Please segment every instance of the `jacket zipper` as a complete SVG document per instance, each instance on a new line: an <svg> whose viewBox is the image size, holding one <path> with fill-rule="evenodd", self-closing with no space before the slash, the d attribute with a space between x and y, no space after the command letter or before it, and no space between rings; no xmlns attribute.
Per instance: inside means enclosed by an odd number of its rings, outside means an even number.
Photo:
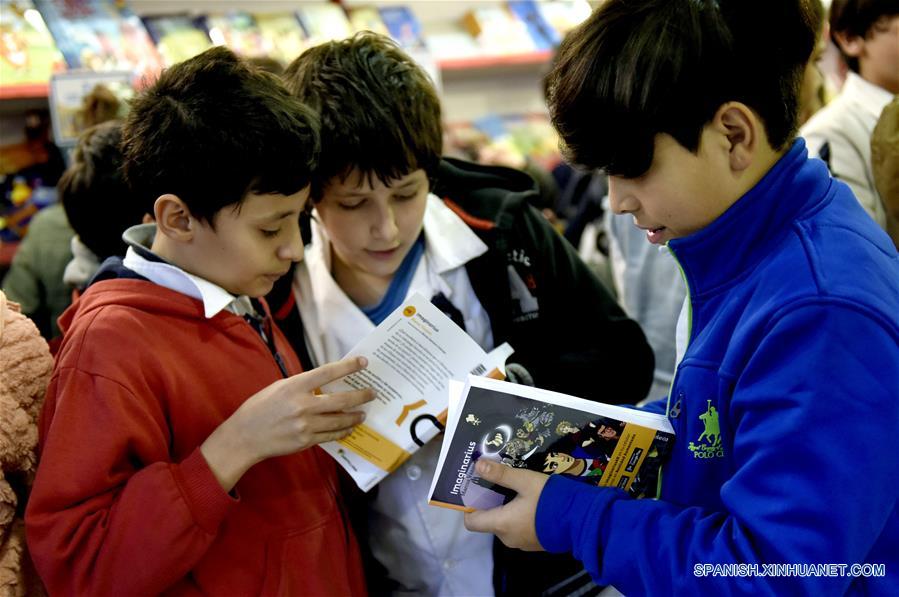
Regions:
<svg viewBox="0 0 899 597"><path fill-rule="evenodd" d="M666 243L668 250L676 264L683 280L686 292L687 320L687 326L685 343L681 357L681 361L684 358L692 336L692 319L693 313L690 287L684 270L674 250ZM668 395L666 401L666 417L673 418L679 418L683 407L683 400L684 396L682 392L679 393L677 399L672 408L671 401L671 396L677 380L680 366L680 361L675 364L675 372L669 387ZM657 499L661 496L664 469L664 465L660 468L657 489Z"/></svg>

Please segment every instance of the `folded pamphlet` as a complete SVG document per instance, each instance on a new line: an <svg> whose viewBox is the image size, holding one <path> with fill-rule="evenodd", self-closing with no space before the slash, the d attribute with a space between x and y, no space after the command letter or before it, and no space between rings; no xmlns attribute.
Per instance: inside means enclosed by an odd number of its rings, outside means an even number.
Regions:
<svg viewBox="0 0 899 597"><path fill-rule="evenodd" d="M442 431L447 417L448 384L451 379L464 379L470 374L504 378L504 363L513 350L506 342L488 354L447 316L420 294L414 294L389 316L348 353L346 357L363 356L368 359L368 368L324 386L322 392L329 393L368 388L375 389L376 399L363 407L367 419L342 440L321 445L349 474L362 490L367 491L400 466L418 449Z"/></svg>

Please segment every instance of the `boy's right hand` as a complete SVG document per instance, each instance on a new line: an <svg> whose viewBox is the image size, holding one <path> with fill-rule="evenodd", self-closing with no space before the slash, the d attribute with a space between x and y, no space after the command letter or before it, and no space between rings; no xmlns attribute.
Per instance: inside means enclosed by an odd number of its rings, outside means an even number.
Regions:
<svg viewBox="0 0 899 597"><path fill-rule="evenodd" d="M248 399L202 443L201 450L211 469L225 491L229 491L250 467L266 458L293 453L324 442L340 439L350 434L353 428L364 420L364 413L355 409L372 400L375 395L373 390L368 389L330 394L314 395L315 390L330 382L367 367L365 358L352 358L324 365L315 369L273 383Z"/></svg>

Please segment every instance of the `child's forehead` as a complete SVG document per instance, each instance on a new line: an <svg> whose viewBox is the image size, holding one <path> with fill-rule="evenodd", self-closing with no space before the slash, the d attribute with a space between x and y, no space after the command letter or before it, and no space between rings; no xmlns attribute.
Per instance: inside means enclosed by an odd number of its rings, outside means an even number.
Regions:
<svg viewBox="0 0 899 597"><path fill-rule="evenodd" d="M251 192L247 193L242 202L234 206L233 212L235 217L246 219L267 219L297 215L303 210L309 197L309 188L308 186L290 195L279 193L261 193Z"/></svg>
<svg viewBox="0 0 899 597"><path fill-rule="evenodd" d="M341 192L362 192L386 188L395 188L416 183L427 178L425 171L421 168L390 178L385 178L375 171L364 171L356 167L352 167L342 174L334 177L327 183L326 188L332 191Z"/></svg>

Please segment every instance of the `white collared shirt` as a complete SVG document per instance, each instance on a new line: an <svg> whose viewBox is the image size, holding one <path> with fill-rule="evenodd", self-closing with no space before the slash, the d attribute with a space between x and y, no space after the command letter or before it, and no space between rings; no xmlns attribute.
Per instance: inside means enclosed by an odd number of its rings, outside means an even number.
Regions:
<svg viewBox="0 0 899 597"><path fill-rule="evenodd" d="M492 595L493 536L465 530L461 512L427 505L428 490L438 459L442 435L438 435L379 485L368 516L370 544L374 556L405 589L395 594L458 596ZM436 196L429 195L424 217L425 251L416 269L408 292L430 297L441 291L462 314L467 332L485 351L494 348L489 318L476 296L464 265L489 249L466 224ZM331 248L325 230L313 221L312 242L306 251L304 261L298 266L294 286L311 356L318 365L339 359L376 327L336 283L331 274Z"/></svg>
<svg viewBox="0 0 899 597"><path fill-rule="evenodd" d="M156 231L156 224L143 224L129 228L123 235L123 239L130 245L123 260L124 266L158 285L201 301L204 306L204 315L208 319L213 317L223 310L227 310L238 315L248 315L258 316L248 296L235 296L222 288L204 279L189 273L167 262L150 260L139 254L135 247L139 246L144 251L149 251Z"/></svg>
<svg viewBox="0 0 899 597"><path fill-rule="evenodd" d="M883 229L886 224L886 213L881 199L876 189L871 162L871 136L884 107L892 101L895 95L867 81L854 72L850 72L839 95L825 107L820 110L802 127L800 133L806 140L810 157L817 157L825 143L829 144L830 153L829 164L832 175L849 185L861 205Z"/></svg>

